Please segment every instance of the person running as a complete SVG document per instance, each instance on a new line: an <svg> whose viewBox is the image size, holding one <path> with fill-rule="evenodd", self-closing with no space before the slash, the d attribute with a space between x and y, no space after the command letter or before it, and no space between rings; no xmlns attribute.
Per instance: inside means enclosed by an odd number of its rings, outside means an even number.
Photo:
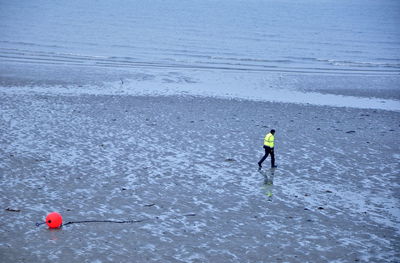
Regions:
<svg viewBox="0 0 400 263"><path fill-rule="evenodd" d="M261 160L258 162L259 168L260 171L262 167L262 164L269 154L271 155L271 168L275 168L277 167L275 164L274 145L274 138L275 130L273 129L271 129L270 133L267 134L264 139L264 144L263 148L265 149L265 153Z"/></svg>

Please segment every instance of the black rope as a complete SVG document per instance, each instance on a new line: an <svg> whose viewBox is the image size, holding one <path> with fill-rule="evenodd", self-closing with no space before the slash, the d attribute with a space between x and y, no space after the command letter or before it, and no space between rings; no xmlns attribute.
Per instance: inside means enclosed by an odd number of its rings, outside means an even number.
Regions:
<svg viewBox="0 0 400 263"><path fill-rule="evenodd" d="M140 220L126 220L122 221L114 220L91 220L77 221L73 221L65 223L62 226L79 223L117 223L121 224L128 223L137 223L145 221L147 219L144 219Z"/></svg>

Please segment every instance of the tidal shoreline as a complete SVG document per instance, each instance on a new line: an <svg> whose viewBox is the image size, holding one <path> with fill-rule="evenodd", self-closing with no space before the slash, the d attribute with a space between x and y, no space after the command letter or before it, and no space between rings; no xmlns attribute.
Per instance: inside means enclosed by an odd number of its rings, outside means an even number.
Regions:
<svg viewBox="0 0 400 263"><path fill-rule="evenodd" d="M219 260L230 262L286 261L291 262L319 261L362 262L393 262L399 259L399 215L397 194L399 189L399 112L241 100L186 96L75 95L15 94L0 91L1 103L1 177L3 220L0 230L2 235L0 251L5 262L28 261L48 262L54 260L65 262L82 260L102 262L132 259L148 262L215 262ZM279 167L275 174L273 188L266 190L263 176L257 172L257 161L262 155L262 138L271 127L276 129L276 154ZM72 225L55 232L33 226L51 211L59 211L66 221L97 219L110 220L147 219L141 223L129 226L110 224Z"/></svg>

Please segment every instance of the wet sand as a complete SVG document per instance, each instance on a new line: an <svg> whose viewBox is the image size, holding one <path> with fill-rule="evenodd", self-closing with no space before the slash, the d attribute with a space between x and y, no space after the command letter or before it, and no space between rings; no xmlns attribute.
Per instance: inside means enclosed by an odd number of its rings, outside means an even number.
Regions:
<svg viewBox="0 0 400 263"><path fill-rule="evenodd" d="M286 262L398 262L400 257L399 166L400 158L399 113L395 112L241 100L229 100L184 96L157 97L141 96L124 96L12 94L1 92L0 97L0 178L1 195L0 252L2 262ZM263 137L270 128L276 128L276 155L278 167L274 174L273 185L265 184L264 174L257 172L257 161L261 158ZM45 226L35 227L35 222L42 222L48 212L60 211L65 222L87 220L145 220L139 223L125 224L99 223L68 225L59 230L48 230ZM270 171L264 168L263 173L268 175ZM263 166L268 167L269 158Z"/></svg>

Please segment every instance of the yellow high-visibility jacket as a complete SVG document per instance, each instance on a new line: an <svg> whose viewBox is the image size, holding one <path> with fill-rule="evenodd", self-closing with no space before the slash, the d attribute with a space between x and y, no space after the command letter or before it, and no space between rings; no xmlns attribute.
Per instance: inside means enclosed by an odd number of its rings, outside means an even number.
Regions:
<svg viewBox="0 0 400 263"><path fill-rule="evenodd" d="M269 133L265 136L264 141L264 145L269 147L272 148L274 147L274 135L271 133Z"/></svg>

